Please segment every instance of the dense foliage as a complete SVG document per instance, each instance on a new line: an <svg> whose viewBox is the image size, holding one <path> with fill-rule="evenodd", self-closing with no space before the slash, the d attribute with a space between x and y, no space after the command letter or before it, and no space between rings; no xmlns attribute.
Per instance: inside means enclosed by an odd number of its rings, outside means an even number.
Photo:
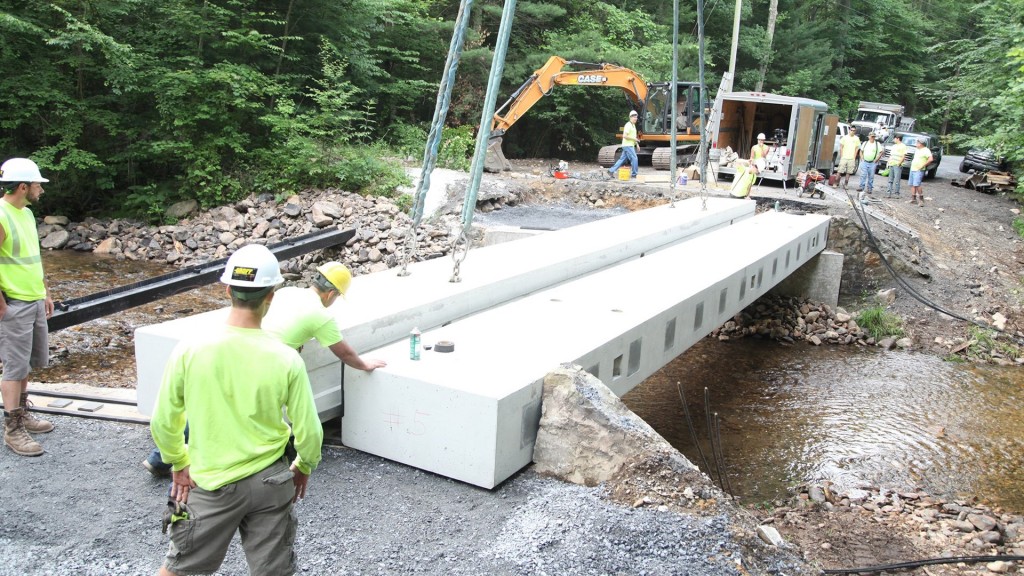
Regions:
<svg viewBox="0 0 1024 576"><path fill-rule="evenodd" d="M459 4L459 0L18 0L0 0L0 111L0 156L31 155L52 176L46 200L49 209L75 215L116 212L158 216L169 202L191 196L210 206L254 192L282 193L323 185L388 195L404 178L398 157L420 158ZM954 145L981 144L996 148L1015 161L1023 160L1024 82L1024 0L853 3L848 0L778 0L779 16L771 44L766 26L769 0L743 2L736 89L753 89L765 67L764 90L822 99L845 118L861 99L902 102L926 129L950 135ZM612 62L633 68L652 81L670 79L672 3L666 0L519 0L498 105L552 54L587 62ZM563 87L541 101L506 136L507 155L591 159L622 121L624 102L621 91ZM464 167L473 129L479 122L492 52L501 17L502 0L476 0L448 118L442 163ZM712 92L728 66L734 3L714 0L706 4L706 81ZM680 2L680 79L697 79L696 3Z"/></svg>

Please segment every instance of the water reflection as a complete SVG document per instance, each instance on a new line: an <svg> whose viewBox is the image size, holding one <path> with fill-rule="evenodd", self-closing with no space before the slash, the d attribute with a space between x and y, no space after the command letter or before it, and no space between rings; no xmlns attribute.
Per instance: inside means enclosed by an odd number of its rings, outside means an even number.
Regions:
<svg viewBox="0 0 1024 576"><path fill-rule="evenodd" d="M747 339L725 343L703 340L623 398L626 404L696 463L701 462L687 429L675 382L682 382L698 436L706 440L704 386L708 387L712 412L719 413L723 449L733 490L751 504L784 496L788 487L812 480L830 479L841 489L869 485L909 490L917 488L949 496L977 496L1013 510L1024 510L1024 372L1017 368L954 365L929 355L853 347L782 346L772 342Z"/></svg>

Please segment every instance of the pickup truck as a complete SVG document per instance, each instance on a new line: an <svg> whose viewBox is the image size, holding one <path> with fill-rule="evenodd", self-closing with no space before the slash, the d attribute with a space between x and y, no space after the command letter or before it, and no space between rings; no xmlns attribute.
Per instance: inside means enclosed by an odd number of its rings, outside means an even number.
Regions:
<svg viewBox="0 0 1024 576"><path fill-rule="evenodd" d="M902 164L904 168L902 175L907 178L917 141L923 141L925 145L932 150L932 161L927 165L925 177L934 179L942 156L942 149L938 137L929 133L907 132L897 132L908 149L907 153ZM891 135L883 142L884 150L876 169L876 173L884 170L887 165L895 135Z"/></svg>

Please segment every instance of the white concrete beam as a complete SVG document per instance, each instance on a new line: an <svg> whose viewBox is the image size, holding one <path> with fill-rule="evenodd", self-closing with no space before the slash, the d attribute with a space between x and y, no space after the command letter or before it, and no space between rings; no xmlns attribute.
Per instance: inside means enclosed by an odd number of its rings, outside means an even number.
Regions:
<svg viewBox="0 0 1024 576"><path fill-rule="evenodd" d="M410 360L405 339L366 354L387 359L390 365L371 374L347 370L342 437L345 445L490 489L530 462L540 411L543 375L563 362L582 365L620 396L762 295L824 248L829 220L827 216L797 216L770 212L641 257L424 332L423 343L430 345L446 339L455 343L454 353L424 351L419 361Z"/></svg>
<svg viewBox="0 0 1024 576"><path fill-rule="evenodd" d="M685 201L584 224L511 242L471 250L461 267L461 282L452 283L452 259L442 258L410 264L408 277L398 277L396 269L354 278L346 300L336 303L331 309L337 316L344 335L359 351L376 348L406 337L412 328L427 329L644 254L753 216L754 202L722 198L707 198L706 209L698 197ZM166 360L177 342L224 322L221 310L137 329L135 335L138 407L143 414L151 414ZM338 414L339 399L340 364L329 351L312 342L301 353L308 366L320 416L325 420Z"/></svg>

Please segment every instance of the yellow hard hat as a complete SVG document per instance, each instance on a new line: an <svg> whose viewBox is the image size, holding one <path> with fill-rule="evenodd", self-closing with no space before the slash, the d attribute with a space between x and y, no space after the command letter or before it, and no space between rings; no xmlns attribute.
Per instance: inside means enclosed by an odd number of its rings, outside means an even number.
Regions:
<svg viewBox="0 0 1024 576"><path fill-rule="evenodd" d="M348 268L342 263L332 261L328 262L317 268L317 271L325 277L337 290L343 297L346 293L351 281L352 275Z"/></svg>

